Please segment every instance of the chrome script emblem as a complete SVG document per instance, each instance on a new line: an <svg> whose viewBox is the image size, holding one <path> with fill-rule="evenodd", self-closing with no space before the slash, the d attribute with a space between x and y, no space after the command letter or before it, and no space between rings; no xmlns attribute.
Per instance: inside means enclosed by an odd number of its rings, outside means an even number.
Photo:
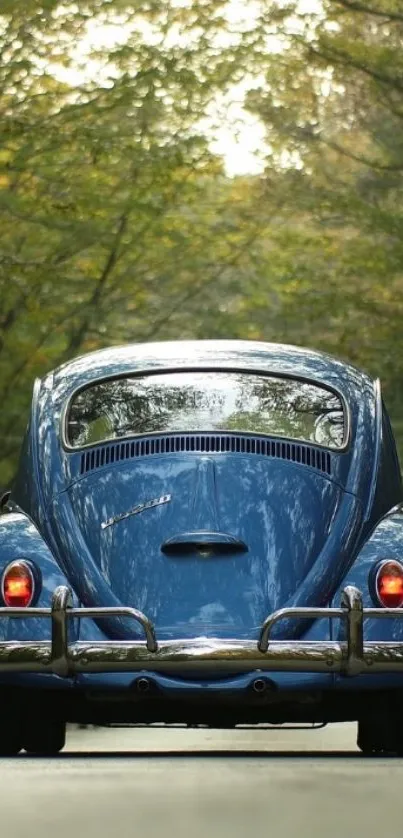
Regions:
<svg viewBox="0 0 403 838"><path fill-rule="evenodd" d="M171 493L158 498L145 502L136 506L128 512L118 515L107 520L101 524L101 529L105 529L112 525L121 521L133 515L139 514L145 510L167 503L171 501Z"/></svg>

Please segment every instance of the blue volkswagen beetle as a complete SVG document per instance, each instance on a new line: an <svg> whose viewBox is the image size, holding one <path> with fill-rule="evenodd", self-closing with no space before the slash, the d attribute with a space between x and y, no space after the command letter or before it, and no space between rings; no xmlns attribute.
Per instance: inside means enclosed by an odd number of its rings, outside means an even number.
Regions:
<svg viewBox="0 0 403 838"><path fill-rule="evenodd" d="M378 383L351 366L317 352L280 345L237 341L203 341L138 345L101 350L65 364L35 383L31 412L14 487L3 499L0 523L0 752L54 754L64 746L66 722L105 724L181 723L225 728L241 724L314 724L358 720L358 746L366 753L402 753L403 747L403 528L401 476L392 432Z"/></svg>

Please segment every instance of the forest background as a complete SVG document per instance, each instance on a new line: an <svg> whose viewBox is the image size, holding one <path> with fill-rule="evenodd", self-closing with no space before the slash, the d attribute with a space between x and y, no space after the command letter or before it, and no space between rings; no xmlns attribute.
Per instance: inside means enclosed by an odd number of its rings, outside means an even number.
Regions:
<svg viewBox="0 0 403 838"><path fill-rule="evenodd" d="M110 344L166 339L237 337L294 343L329 351L380 376L402 457L403 445L403 11L401 0L242 0L75 0L2 0L0 13L0 489L12 481L35 377L77 354ZM236 112L257 148L256 161L236 140ZM233 169L225 147L232 142L240 159Z"/></svg>

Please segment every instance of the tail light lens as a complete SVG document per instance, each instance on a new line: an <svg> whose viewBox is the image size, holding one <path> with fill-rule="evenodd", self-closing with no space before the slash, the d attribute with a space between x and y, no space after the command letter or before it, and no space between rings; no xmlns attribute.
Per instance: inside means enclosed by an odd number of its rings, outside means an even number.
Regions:
<svg viewBox="0 0 403 838"><path fill-rule="evenodd" d="M398 561L391 560L382 563L377 572L375 582L376 595L381 605L386 608L398 608L403 606L403 566Z"/></svg>
<svg viewBox="0 0 403 838"><path fill-rule="evenodd" d="M1 590L3 601L7 607L27 607L32 603L35 592L35 581L33 572L28 563L22 560L18 560L8 565L2 574Z"/></svg>

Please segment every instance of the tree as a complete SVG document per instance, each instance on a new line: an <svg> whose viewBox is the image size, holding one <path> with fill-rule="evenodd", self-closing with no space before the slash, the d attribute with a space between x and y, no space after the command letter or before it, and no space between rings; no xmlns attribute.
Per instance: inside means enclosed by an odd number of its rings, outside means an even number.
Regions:
<svg viewBox="0 0 403 838"><path fill-rule="evenodd" d="M51 0L39 6L34 0L26 4L3 4L0 19L0 105L2 113L0 132L0 291L2 299L0 322L0 396L5 407L0 417L2 483L6 483L12 475L35 376L82 351L113 342L184 333L185 313L196 314L201 294L219 285L224 293L237 282L235 269L258 234L253 220L233 198L235 191L224 177L221 161L212 155L203 122L212 102L242 73L254 32L230 33L222 0L204 0L186 5L143 3L141 13L124 0L79 2L71 6ZM92 24L117 23L125 28L125 40L92 53L102 69L100 77L86 77L73 86L60 80L60 65L70 66L73 60L72 42L85 33L89 18ZM201 330L200 316L194 326L187 325L187 334Z"/></svg>
<svg viewBox="0 0 403 838"><path fill-rule="evenodd" d="M298 3L290 4L280 32L284 46L280 55L266 55L265 82L249 95L249 107L265 121L271 148L266 172L272 182L275 177L278 190L292 183L292 200L286 207L288 222L287 253L291 268L288 303L282 315L283 323L290 323L289 332L303 340L310 334L310 342L345 356L383 378L385 392L400 434L403 430L402 413L403 338L402 333L403 158L402 129L403 111L403 14L395 0L334 0L323 3L323 13L298 14ZM289 236L294 220L295 236Z"/></svg>

